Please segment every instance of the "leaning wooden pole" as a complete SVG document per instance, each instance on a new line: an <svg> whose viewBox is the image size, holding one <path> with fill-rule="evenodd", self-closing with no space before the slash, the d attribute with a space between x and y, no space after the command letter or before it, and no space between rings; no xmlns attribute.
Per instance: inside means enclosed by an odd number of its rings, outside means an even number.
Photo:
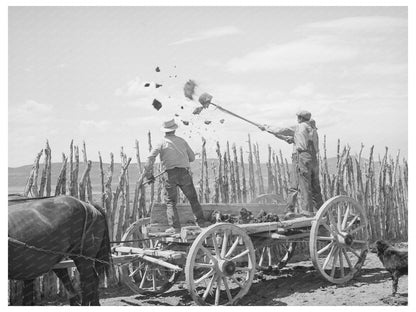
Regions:
<svg viewBox="0 0 416 312"><path fill-rule="evenodd" d="M100 173L101 191L101 206L104 207L105 205L105 179L104 181L105 174L104 174L102 158L101 154L98 150L99 160Z"/></svg>
<svg viewBox="0 0 416 312"><path fill-rule="evenodd" d="M63 160L62 165L58 178L55 190L55 196L61 195L62 193L62 187L66 182L66 174L67 160L68 160L64 153L63 155ZM63 194L65 194L64 192Z"/></svg>
<svg viewBox="0 0 416 312"><path fill-rule="evenodd" d="M240 148L240 159L242 178L242 199L243 203L247 203L247 186L246 182L245 165L243 155L243 150L241 146Z"/></svg>
<svg viewBox="0 0 416 312"><path fill-rule="evenodd" d="M240 182L239 164L238 160L236 146L234 143L232 146L234 161L235 175L236 193L237 198L236 199L237 202L240 203L242 202L242 198Z"/></svg>
<svg viewBox="0 0 416 312"><path fill-rule="evenodd" d="M90 175L89 170L85 181L85 189L88 202L92 202L92 189ZM82 152L83 154L84 164L87 166L88 163L86 145L84 140L83 143L83 148ZM92 161L91 164L92 166Z"/></svg>
<svg viewBox="0 0 416 312"><path fill-rule="evenodd" d="M205 179L204 194L205 202L208 203L210 202L210 193L211 193L209 185L209 173L208 166L207 155L205 145L202 151L203 161L204 162L200 165L204 168L205 174Z"/></svg>
<svg viewBox="0 0 416 312"><path fill-rule="evenodd" d="M46 145L46 149L48 152L47 166L47 170L46 189L46 196L51 196L51 175L52 165L51 157L52 157L51 153L51 149L49 145L49 143L47 140Z"/></svg>
<svg viewBox="0 0 416 312"><path fill-rule="evenodd" d="M219 201L224 201L224 197L222 185L223 185L222 170L222 157L220 149L220 145L218 141L217 142L217 147L216 151L218 158L218 164L219 162L218 169L218 173L217 177L218 183L219 192L220 196L218 198Z"/></svg>
<svg viewBox="0 0 416 312"><path fill-rule="evenodd" d="M38 197L39 195L37 187L37 180L39 169L39 165L40 157L41 157L43 153L43 148L37 155L34 162L28 181L27 181L23 195L28 196L31 192L34 197Z"/></svg>
<svg viewBox="0 0 416 312"><path fill-rule="evenodd" d="M250 135L248 135L249 154L248 159L249 183L248 181L249 186L250 198L250 199L254 199L256 196L256 189L254 173L254 166L252 148Z"/></svg>

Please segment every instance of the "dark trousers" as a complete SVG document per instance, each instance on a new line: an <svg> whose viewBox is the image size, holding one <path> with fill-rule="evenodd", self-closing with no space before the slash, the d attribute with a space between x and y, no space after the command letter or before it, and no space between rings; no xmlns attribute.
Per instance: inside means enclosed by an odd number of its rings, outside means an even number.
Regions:
<svg viewBox="0 0 416 312"><path fill-rule="evenodd" d="M167 207L167 218L169 226L172 226L176 228L180 228L181 227L177 210L176 206L177 200L177 187L179 187L182 191L189 201L194 215L197 223L201 222L205 221L205 220L201 206L198 200L198 197L193 183L192 178L186 168L174 168L166 171L167 175L167 179L165 183L165 195Z"/></svg>

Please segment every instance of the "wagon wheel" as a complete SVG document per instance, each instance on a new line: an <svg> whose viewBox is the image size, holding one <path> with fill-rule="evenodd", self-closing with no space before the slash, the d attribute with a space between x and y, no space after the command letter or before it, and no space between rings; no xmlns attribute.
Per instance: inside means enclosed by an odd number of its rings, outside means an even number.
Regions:
<svg viewBox="0 0 416 312"><path fill-rule="evenodd" d="M180 275L180 273L165 267L139 259L136 259L121 266L122 281L134 292L140 294L160 294L170 289L176 281ZM135 222L127 229L122 238L122 246L132 246L145 249L156 249L161 248L160 243L155 239L147 237L147 227L150 223L150 218L143 218ZM172 263L174 261L166 261ZM132 240L134 242L128 242Z"/></svg>
<svg viewBox="0 0 416 312"><path fill-rule="evenodd" d="M278 242L275 240L270 240L265 243L263 239L263 242L259 241L260 247L256 247L257 265L257 269L265 272L273 270L279 270L286 266L286 265L293 255L295 250L296 243L292 242ZM275 194L269 193L271 194L262 194L253 199L251 203L272 202L279 204L285 203L282 196ZM259 244L255 243L254 245L256 246Z"/></svg>
<svg viewBox="0 0 416 312"><path fill-rule="evenodd" d="M333 283L340 284L348 281L358 274L365 260L368 250L368 224L365 212L359 203L350 197L344 196L336 196L325 202L318 212L315 219L312 223L310 239L310 253L312 261L315 267L321 274L324 278Z"/></svg>
<svg viewBox="0 0 416 312"><path fill-rule="evenodd" d="M196 303L202 305L233 305L247 293L252 283L255 272L255 253L253 245L250 238L246 233L236 225L225 223L218 223L206 228L195 240L190 248L185 267L186 282L189 292Z"/></svg>

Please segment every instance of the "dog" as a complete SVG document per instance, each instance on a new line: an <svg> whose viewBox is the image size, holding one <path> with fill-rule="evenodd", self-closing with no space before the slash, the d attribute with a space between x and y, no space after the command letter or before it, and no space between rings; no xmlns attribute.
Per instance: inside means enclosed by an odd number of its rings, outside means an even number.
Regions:
<svg viewBox="0 0 416 312"><path fill-rule="evenodd" d="M390 272L392 277L392 295L395 295L397 292L399 278L403 275L408 275L408 253L407 249L402 249L396 248L387 242L383 240L378 240L375 244L377 255L382 263L386 270Z"/></svg>

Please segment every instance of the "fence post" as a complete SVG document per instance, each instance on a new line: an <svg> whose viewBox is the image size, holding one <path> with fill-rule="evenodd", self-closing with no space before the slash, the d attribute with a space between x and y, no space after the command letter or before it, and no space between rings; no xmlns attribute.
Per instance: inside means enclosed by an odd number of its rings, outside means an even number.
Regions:
<svg viewBox="0 0 416 312"><path fill-rule="evenodd" d="M30 192L35 196L33 197L37 197L39 196L37 186L37 180L39 168L39 161L41 156L43 152L43 148L37 155L34 162L29 178L25 187L23 195L28 196Z"/></svg>
<svg viewBox="0 0 416 312"><path fill-rule="evenodd" d="M242 202L242 198L240 182L239 165L236 148L236 146L234 143L232 146L234 160L235 178L237 198L236 199L237 202L240 203Z"/></svg>
<svg viewBox="0 0 416 312"><path fill-rule="evenodd" d="M249 134L248 137L249 153L248 160L249 180L249 184L250 198L251 200L255 198L256 196L256 189L254 173L254 165L252 152L251 139Z"/></svg>

